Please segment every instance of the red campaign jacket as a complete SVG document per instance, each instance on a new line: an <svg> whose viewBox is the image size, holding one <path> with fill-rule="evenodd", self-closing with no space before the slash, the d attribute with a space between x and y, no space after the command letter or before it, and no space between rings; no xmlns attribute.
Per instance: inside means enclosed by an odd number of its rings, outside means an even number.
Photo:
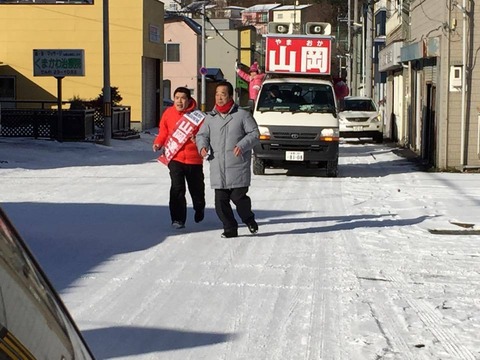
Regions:
<svg viewBox="0 0 480 360"><path fill-rule="evenodd" d="M164 112L160 120L159 131L157 136L153 143L163 147L167 139L174 131L177 123L183 115L197 109L197 102L192 98L188 107L184 111L178 112L174 105L168 107ZM203 159L198 151L195 143L190 138L172 159L172 160L187 164L203 164ZM199 128L197 128L194 134L198 132Z"/></svg>

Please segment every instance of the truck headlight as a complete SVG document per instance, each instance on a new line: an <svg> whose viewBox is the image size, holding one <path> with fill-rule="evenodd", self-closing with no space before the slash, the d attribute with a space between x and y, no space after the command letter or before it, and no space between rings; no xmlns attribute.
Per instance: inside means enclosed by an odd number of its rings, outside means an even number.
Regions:
<svg viewBox="0 0 480 360"><path fill-rule="evenodd" d="M320 140L323 141L338 141L339 139L339 129L337 128L324 128L326 129L322 129L320 136Z"/></svg>
<svg viewBox="0 0 480 360"><path fill-rule="evenodd" d="M381 115L379 114L377 115L370 120L373 122L380 122L381 120Z"/></svg>
<svg viewBox="0 0 480 360"><path fill-rule="evenodd" d="M271 136L270 132L268 128L263 126L259 126L260 137L258 138L261 140L268 140L272 137Z"/></svg>

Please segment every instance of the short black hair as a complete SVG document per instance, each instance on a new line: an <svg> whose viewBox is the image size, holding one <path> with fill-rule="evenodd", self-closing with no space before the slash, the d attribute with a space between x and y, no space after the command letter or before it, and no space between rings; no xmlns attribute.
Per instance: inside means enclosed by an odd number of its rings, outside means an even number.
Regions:
<svg viewBox="0 0 480 360"><path fill-rule="evenodd" d="M223 86L227 87L228 96L233 97L234 93L234 91L233 87L231 83L227 81L221 81L216 85L216 89L221 86Z"/></svg>
<svg viewBox="0 0 480 360"><path fill-rule="evenodd" d="M186 94L188 99L192 98L191 97L191 92L188 88L184 87L179 87L174 91L174 95L175 97L176 93L182 93Z"/></svg>

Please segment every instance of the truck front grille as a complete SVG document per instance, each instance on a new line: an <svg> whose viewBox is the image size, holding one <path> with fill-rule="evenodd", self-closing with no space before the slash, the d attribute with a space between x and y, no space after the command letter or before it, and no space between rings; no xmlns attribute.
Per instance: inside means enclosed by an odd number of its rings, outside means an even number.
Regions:
<svg viewBox="0 0 480 360"><path fill-rule="evenodd" d="M317 134L313 133L290 132L284 132L274 131L272 134L274 139L283 140L314 140L317 138Z"/></svg>

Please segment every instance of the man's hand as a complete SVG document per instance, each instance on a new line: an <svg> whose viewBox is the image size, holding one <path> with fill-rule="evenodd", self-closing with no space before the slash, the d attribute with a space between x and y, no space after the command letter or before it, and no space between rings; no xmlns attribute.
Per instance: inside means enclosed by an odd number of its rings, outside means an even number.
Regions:
<svg viewBox="0 0 480 360"><path fill-rule="evenodd" d="M242 155L242 151L241 148L240 148L237 146L235 146L233 152L236 157L240 156Z"/></svg>
<svg viewBox="0 0 480 360"><path fill-rule="evenodd" d="M208 156L208 150L206 148L202 148L200 152L200 155L204 158Z"/></svg>
<svg viewBox="0 0 480 360"><path fill-rule="evenodd" d="M154 152L159 152L159 155L165 154L164 153L165 150L164 147L158 144L153 144L152 148Z"/></svg>

